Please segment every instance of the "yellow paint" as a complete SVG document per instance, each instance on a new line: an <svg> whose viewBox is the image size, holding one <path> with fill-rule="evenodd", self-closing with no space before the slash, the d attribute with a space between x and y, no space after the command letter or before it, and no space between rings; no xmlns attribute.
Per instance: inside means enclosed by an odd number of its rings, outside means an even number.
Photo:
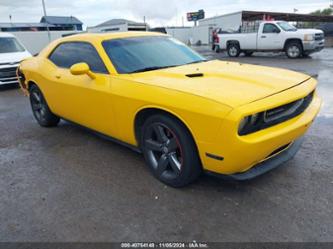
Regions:
<svg viewBox="0 0 333 249"><path fill-rule="evenodd" d="M131 74L118 74L104 50L101 44L104 40L126 37L162 35L157 33L139 32L128 32L124 33L100 34L87 34L71 36L55 41L46 48L36 57L23 61L20 67L26 78L26 84L31 81L36 83L42 91L52 112L62 117L130 144L137 145L134 129L134 123L137 113L147 108L154 108L166 111L179 118L189 129L195 140L204 169L219 173L230 174L245 171L264 159L278 148L294 141L305 133L319 111L321 104L320 99L316 94L311 104L301 115L282 123L246 136L239 136L237 131L240 122L245 116L283 105L304 97L315 90L317 83L315 79L303 74L281 69L219 61L212 61L141 73ZM93 73L94 77L90 76L82 65L76 66L77 75L73 75L70 70L56 67L47 57L59 43L68 41L83 41L91 43L97 50L105 64L110 74L103 74ZM224 161L219 161L206 157L206 152L225 157ZM186 74L202 72L205 77L187 78Z"/></svg>

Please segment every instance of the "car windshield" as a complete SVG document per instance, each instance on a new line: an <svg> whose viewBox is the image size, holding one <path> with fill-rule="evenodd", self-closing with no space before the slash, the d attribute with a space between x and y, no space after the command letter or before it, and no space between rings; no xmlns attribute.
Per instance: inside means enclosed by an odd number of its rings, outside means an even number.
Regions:
<svg viewBox="0 0 333 249"><path fill-rule="evenodd" d="M24 47L13 37L1 37L0 40L0 53L6 53L21 52L25 51Z"/></svg>
<svg viewBox="0 0 333 249"><path fill-rule="evenodd" d="M198 54L182 43L170 37L164 36L146 36L144 37L136 37L116 39L108 40L103 42L103 46L110 59L118 72L122 74L142 72L177 66L201 62L206 60Z"/></svg>
<svg viewBox="0 0 333 249"><path fill-rule="evenodd" d="M278 25L285 31L297 31L297 28L287 22L278 22Z"/></svg>

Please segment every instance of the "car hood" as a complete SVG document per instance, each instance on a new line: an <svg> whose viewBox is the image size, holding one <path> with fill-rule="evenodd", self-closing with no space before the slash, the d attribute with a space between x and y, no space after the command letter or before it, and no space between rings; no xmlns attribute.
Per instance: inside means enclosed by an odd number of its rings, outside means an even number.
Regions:
<svg viewBox="0 0 333 249"><path fill-rule="evenodd" d="M31 55L28 51L23 51L25 52L6 53L0 53L0 64L8 63L8 64L12 63L16 64L25 59L32 56Z"/></svg>
<svg viewBox="0 0 333 249"><path fill-rule="evenodd" d="M303 35L308 34L314 34L323 33L323 31L318 29L299 29L296 31L300 34L305 34Z"/></svg>
<svg viewBox="0 0 333 249"><path fill-rule="evenodd" d="M183 92L195 95L216 101L232 107L236 107L242 105L270 96L295 86L309 79L311 76L291 71L282 69L231 62L226 62L216 60L206 62L175 67L141 73L133 74L130 76L136 81L142 83L161 87Z"/></svg>

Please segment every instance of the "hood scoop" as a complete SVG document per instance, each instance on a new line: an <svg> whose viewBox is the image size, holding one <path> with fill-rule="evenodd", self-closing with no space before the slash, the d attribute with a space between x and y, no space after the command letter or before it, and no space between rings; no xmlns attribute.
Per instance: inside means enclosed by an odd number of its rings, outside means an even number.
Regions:
<svg viewBox="0 0 333 249"><path fill-rule="evenodd" d="M203 77L205 75L202 73L195 73L191 74L186 74L186 77L193 78L199 77Z"/></svg>

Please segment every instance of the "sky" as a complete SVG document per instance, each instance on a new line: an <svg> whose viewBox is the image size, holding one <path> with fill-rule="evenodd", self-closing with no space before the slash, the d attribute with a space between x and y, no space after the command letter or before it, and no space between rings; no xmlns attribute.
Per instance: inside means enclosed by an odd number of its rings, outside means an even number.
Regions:
<svg viewBox="0 0 333 249"><path fill-rule="evenodd" d="M186 13L199 10L204 9L207 17L234 12L242 10L257 10L287 12L293 12L295 8L300 13L308 13L315 10L329 7L331 0L276 0L272 1L266 0L45 0L47 15L66 16L74 16L80 19L84 24L84 26L93 26L113 18L123 18L142 22L145 15L147 21L152 27L161 26L178 26L182 25L182 16L186 25L194 25L186 21ZM9 22L9 15L12 15L12 22L38 22L43 15L42 0L0 0L0 22Z"/></svg>

